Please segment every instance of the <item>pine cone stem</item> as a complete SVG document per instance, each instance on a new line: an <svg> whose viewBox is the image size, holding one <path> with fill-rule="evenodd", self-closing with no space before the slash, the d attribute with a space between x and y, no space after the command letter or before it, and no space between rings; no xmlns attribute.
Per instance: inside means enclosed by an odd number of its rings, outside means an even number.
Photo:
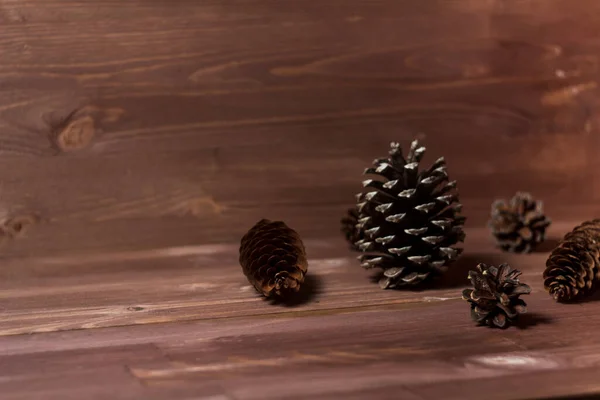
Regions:
<svg viewBox="0 0 600 400"><path fill-rule="evenodd" d="M559 244L551 253L546 263L546 268L543 274L544 286L556 301L566 302L590 295L597 289L600 278L600 218L595 220L587 221L575 227L571 232L567 233Z"/></svg>
<svg viewBox="0 0 600 400"><path fill-rule="evenodd" d="M278 221L274 222L264 219L256 224L245 234L241 240L239 261L242 267L244 274L257 291L267 297L285 297L294 292L298 292L307 272L308 264L304 245L297 232L287 226L284 222Z"/></svg>

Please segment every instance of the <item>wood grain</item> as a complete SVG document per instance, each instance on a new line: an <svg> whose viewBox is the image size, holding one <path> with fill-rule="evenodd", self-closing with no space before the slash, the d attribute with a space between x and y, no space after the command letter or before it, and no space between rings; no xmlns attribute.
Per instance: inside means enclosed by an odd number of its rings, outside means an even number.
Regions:
<svg viewBox="0 0 600 400"><path fill-rule="evenodd" d="M600 343L591 327L598 309L598 301L572 305L556 304L542 288L541 275L547 251L520 256L499 253L493 248L485 229L470 229L464 260L436 289L414 292L380 290L350 257L341 239L306 244L313 249L309 273L320 285L320 291L305 303L290 307L270 304L257 297L249 288L235 262L234 248L228 245L179 249L179 253L145 253L99 254L93 256L31 258L29 263L6 263L4 272L12 270L10 283L1 287L0 385L9 398L32 398L42 391L52 398L73 398L84 395L106 396L118 392L118 398L186 398L192 396L218 396L235 399L272 398L360 398L368 393L382 399L400 393L410 399L436 399L442 393L449 398L471 398L472 393L490 391L499 400L596 393ZM505 260L524 272L522 279L534 288L527 300L529 311L516 327L503 331L474 326L468 314L468 306L460 297L467 271L480 260L496 264ZM560 235L573 223L566 221L552 225L551 239ZM115 381L111 389L97 384L97 378ZM23 386L21 382L36 382L35 390ZM68 387L67 380L77 380L77 387ZM321 258L340 253L341 257ZM122 258L120 265L110 265Z"/></svg>
<svg viewBox="0 0 600 400"><path fill-rule="evenodd" d="M507 260L519 268L519 258L512 255L500 255L495 251L487 229L467 230L466 254L441 284L440 289L429 293L382 291L369 283L369 274L359 268L354 256L346 250L341 238L325 241L306 241L310 267L302 302L293 307L274 306L257 295L241 273L236 245L175 248L149 253L143 252L68 258L44 258L15 261L4 265L0 296L2 324L0 335L8 335L180 321L232 318L253 315L272 315L280 317L339 314L350 308L368 311L380 307L392 310L401 310L420 304L424 307L433 307L439 302L460 300L460 292L457 288L465 285L464 275L479 262L498 264ZM530 254L525 275L533 280L530 286L544 293L540 276L545 264L545 254ZM572 222L553 226L550 237L560 237L576 223ZM156 280L166 270L170 271L168 275Z"/></svg>
<svg viewBox="0 0 600 400"><path fill-rule="evenodd" d="M595 334L599 303L595 299L576 305L557 305L542 288L541 273L552 244L579 222L599 215L600 177L598 106L600 51L600 3L593 0L320 0L131 1L35 0L0 0L0 387L1 399L307 399L467 399L482 394L491 399L568 398L598 393L600 342ZM360 189L361 173L373 158L385 155L390 140L407 144L417 137L427 146L426 164L444 155L451 178L457 180L468 224L464 256L433 289L418 291L381 291L361 269L339 234L339 219ZM308 249L310 278L302 300L292 305L271 304L257 296L244 278L237 260L238 241L248 228L261 218L282 219L301 234ZM534 289L527 301L531 312L509 331L494 331L474 326L460 297L468 271L479 262L498 264L508 260ZM498 253L485 226L492 200L524 190L543 200L553 224L545 247L537 253L521 256Z"/></svg>
<svg viewBox="0 0 600 400"><path fill-rule="evenodd" d="M25 241L7 247L6 254L20 256L92 251L96 248L137 250L195 243L237 239L229 233L242 218L247 225L274 212L288 219L300 214L308 227L321 225L322 214L305 207L347 207L358 188L361 170L374 158L385 153L388 142L424 138L430 160L445 155L452 178L457 179L465 203L511 195L518 190L530 190L553 207L571 203L584 204L598 195L595 172L598 45L594 35L596 3L582 0L576 8L564 0L510 2L432 1L420 5L412 1L324 1L314 5L301 0L282 3L266 0L211 2L178 1L178 8L159 0L136 1L123 5L112 2L7 0L1 3L0 172L2 191L0 206L9 213L39 214L46 223L35 227ZM484 201L464 210L474 224L485 221Z"/></svg>
<svg viewBox="0 0 600 400"><path fill-rule="evenodd" d="M502 254L493 249L486 229L468 229L467 249L463 262L438 289L419 292L381 291L351 258L340 238L306 242L312 253L310 274L320 283L320 291L308 303L289 308L269 304L254 296L235 262L235 245L201 246L139 252L31 258L4 262L1 294L0 384L7 399L35 398L43 392L45 398L80 398L84 396L161 399L218 396L229 399L276 398L360 398L370 393L380 399L400 394L407 399L436 399L442 392L450 398L469 398L471 390L492 392L497 399L540 398L544 396L596 393L599 342L593 330L573 327L589 327L597 314L597 302L568 306L556 304L541 287L541 273L547 252L521 256ZM531 314L525 315L518 328L498 332L474 326L468 315L468 306L459 298L466 274L479 260L497 264L505 260L524 271L523 279L535 289L527 299ZM561 236L574 222L566 221L552 224L550 239Z"/></svg>

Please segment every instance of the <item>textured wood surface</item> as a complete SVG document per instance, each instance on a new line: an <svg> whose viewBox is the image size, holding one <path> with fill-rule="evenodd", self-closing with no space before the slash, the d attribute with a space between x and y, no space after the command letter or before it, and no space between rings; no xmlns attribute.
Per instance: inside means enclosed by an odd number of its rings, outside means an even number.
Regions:
<svg viewBox="0 0 600 400"><path fill-rule="evenodd" d="M52 255L101 250L135 250L237 240L245 228L265 216L289 219L300 228L326 237L336 233L337 215L353 201L362 170L373 158L384 155L390 140L408 144L413 137L422 137L429 150L427 160L446 156L451 177L457 181L472 223L482 223L495 196L511 196L515 190L531 190L553 207L599 199L597 157L598 12L600 5L593 0L540 0L515 1L430 0L273 1L269 0L185 1L136 0L125 3L112 1L4 0L0 4L0 149L1 215L37 218L26 234L28 239L6 247L4 255Z"/></svg>
<svg viewBox="0 0 600 400"><path fill-rule="evenodd" d="M0 399L50 399L367 399L582 399L599 391L600 349L596 323L600 305L595 299L576 305L557 305L542 289L541 275L547 254L555 240L585 218L597 217L600 194L598 95L600 55L600 2L593 0L170 0L0 0ZM419 291L381 291L348 251L339 234L338 220L360 189L361 173L373 158L385 155L390 140L406 145L417 136L427 147L426 163L445 155L451 178L458 180L468 228L465 255L435 288ZM283 219L304 237L310 265L303 299L294 305L271 304L254 294L236 261L240 236L260 218ZM468 270L480 262L496 264L508 260L534 289L527 299L530 311L516 328L495 332L472 325L467 304L459 298ZM544 200L552 224L550 240L540 252L525 256L503 255L493 248L485 224L493 198L509 196L523 189Z"/></svg>
<svg viewBox="0 0 600 400"><path fill-rule="evenodd" d="M536 399L600 392L597 383L600 355L600 342L593 328L600 305L595 299L576 305L557 305L543 289L542 272L548 254L546 250L523 256L503 254L493 247L487 229L468 229L465 255L434 288L417 291L381 291L338 238L306 242L310 255L309 285L302 300L292 305L270 304L251 289L236 262L234 249L230 245L190 248L152 253L102 254L75 262L77 258L42 258L5 264L0 292L0 389L5 399L48 398L52 399L89 398L148 399L197 398L241 399L320 398L376 398L437 399L469 399L482 392L490 399ZM475 326L470 319L468 304L460 298L468 270L481 261L497 264L506 261L523 271L522 280L532 286L533 293L526 297L529 310L515 327L502 331ZM566 221L552 225L547 248L576 222Z"/></svg>

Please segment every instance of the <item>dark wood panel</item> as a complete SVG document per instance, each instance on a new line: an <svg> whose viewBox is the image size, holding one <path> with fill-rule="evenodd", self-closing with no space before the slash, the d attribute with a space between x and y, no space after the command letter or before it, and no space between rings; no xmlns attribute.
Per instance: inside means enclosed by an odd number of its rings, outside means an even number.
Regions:
<svg viewBox="0 0 600 400"><path fill-rule="evenodd" d="M467 386L462 382L450 383L452 382L436 385L424 385L410 388L411 393L424 399L436 399L442 392L447 399L464 399L481 389L489 391L489 399L558 399L562 398L579 399L594 399L600 395L594 379L600 372L597 366L578 370L567 383L561 378L565 376L565 370L537 372L536 373L518 374L508 377L502 377L498 379L483 378L469 382Z"/></svg>
<svg viewBox="0 0 600 400"><path fill-rule="evenodd" d="M22 354L3 357L3 362L0 368L0 373L4 378L9 377L14 379L31 378L47 375L59 375L74 369L84 372L88 372L100 367L113 366L121 366L124 359L130 362L150 363L155 362L166 362L165 357L157 347L151 344L144 345L114 346L107 345L101 348L89 349L76 349L65 351L51 351L39 353Z"/></svg>
<svg viewBox="0 0 600 400"><path fill-rule="evenodd" d="M524 271L523 279L535 289L527 299L530 312L518 327L498 332L472 325L466 303L453 295L460 293L461 287L410 293L378 290L354 265L321 261L313 263L313 274L321 279L327 289L308 305L287 309L255 301L252 293L241 294L252 308L244 309L242 303L226 303L224 299L237 299L237 284L228 284L240 271L230 263L234 256L223 248L226 257L216 274L203 274L194 281L190 266L181 266L178 257L163 264L154 258L155 270L144 270L132 262L115 274L87 261L77 275L49 277L35 274L2 290L5 309L28 310L26 318L36 324L45 323L38 311L44 310L53 325L52 332L81 317L88 325L71 325L66 332L5 336L0 339L0 354L5 368L0 370L5 395L27 398L45 390L50 398L75 398L89 392L104 397L113 390L122 398L169 398L212 394L234 398L303 398L310 396L337 398L367 394L407 393L408 398L433 399L444 393L450 398L470 398L472 387L479 393L489 390L492 398L513 399L593 392L600 344L593 330L572 328L589 325L598 311L597 301L572 306L556 304L541 288L541 273L547 253L504 257ZM193 291L198 300L221 297L221 304L243 313L236 318L220 319L209 302L198 303L192 313L197 321L150 325L143 317L128 321L139 326L81 330L96 322L91 308L118 317L119 309L102 305L109 301L128 305L127 298L144 300L153 297L176 318L162 320L176 322L180 308L169 300L178 289ZM479 233L471 251L485 249L485 237ZM399 301L396 305L373 303L378 296ZM3 330L16 314L10 311L2 314ZM160 308L150 305L145 311L161 317ZM349 297L335 307L333 299L341 300L344 289ZM110 388L97 384L110 379L116 380ZM16 382L35 382L35 388L24 387ZM68 315L60 304L59 298L70 308ZM371 308L362 307L355 301L372 303ZM130 375L122 375L116 367L123 367ZM57 265L58 271L68 266L66 261ZM78 385L65 385L68 379L76 381ZM483 254L473 258L488 261ZM21 326L32 324L21 319ZM139 388L131 378L139 380Z"/></svg>
<svg viewBox="0 0 600 400"><path fill-rule="evenodd" d="M2 324L0 336L38 332L208 319L270 314L282 317L338 314L348 308L371 310L378 306L398 311L421 302L421 312L437 312L440 302L449 301L457 312L466 308L460 298L460 287L468 283L464 276L479 262L498 264L506 261L524 271L524 276L538 293L543 303L539 310L547 309L568 316L569 309L555 305L543 289L541 277L547 253L530 254L525 258L499 252L493 248L493 243L486 229L468 229L465 255L450 274L444 277L438 289L427 293L406 291L382 291L369 280L371 274L362 270L341 239L308 240L306 244L310 260L310 273L303 299L296 307L274 306L257 296L242 274L237 259L237 245L184 247L141 252L102 254L91 256L51 257L5 262L2 272L4 277L0 297ZM550 238L560 237L577 222L553 225ZM588 313L577 316L587 319ZM470 320L464 319L463 324L469 324ZM450 320L458 317L447 315Z"/></svg>
<svg viewBox="0 0 600 400"><path fill-rule="evenodd" d="M470 1L436 1L419 4L411 1L291 2L257 1L202 2L180 1L177 6L156 0L118 5L112 2L54 1L4 2L1 8L0 123L0 173L4 214L40 216L40 222L23 240L6 246L5 255L39 255L99 248L120 250L175 246L236 239L230 220L251 224L253 219L276 215L333 233L338 227L332 216L323 221L321 207L346 207L359 187L360 172L371 159L384 153L392 139L408 143L415 135L425 139L430 160L445 155L453 179L457 179L465 203L530 190L553 207L566 203L584 204L596 196L595 174L597 71L598 42L594 40L595 2L572 8L564 0L475 4ZM473 209L466 211L472 223L483 223L486 213Z"/></svg>
<svg viewBox="0 0 600 400"><path fill-rule="evenodd" d="M51 374L39 376L33 376L29 379L15 378L0 382L0 388L3 393L3 397L8 400L17 400L41 398L56 400L63 399L94 398L98 399L107 398L123 400L132 400L144 397L144 391L140 383L133 379L129 373L121 367L107 368L98 368L91 371L77 372L75 364L73 370L57 375Z"/></svg>
<svg viewBox="0 0 600 400"><path fill-rule="evenodd" d="M246 158L254 161L239 165L234 164L234 155L241 156L244 152L231 150L216 158L228 163L223 167L213 167L213 153L205 151L207 159L180 156L178 161L167 157L138 160L83 158L53 159L45 169L32 168L26 161L13 163L12 181L5 184L2 197L4 218L23 217L32 221L15 239L4 243L3 256L48 255L62 253L80 254L87 252L137 250L225 242L234 244L253 223L264 217L286 220L307 238L337 235L339 227L339 219L360 189L360 172L366 163L359 159L347 158L346 162L312 160L308 157L295 156L292 160L283 160L278 164L268 159L261 166L259 158L251 155ZM469 226L482 227L489 216L489 207L494 198L511 196L515 191L529 188L537 196L545 201L548 214L554 219L585 219L595 215L595 207L574 207L568 203L580 204L590 198L594 188L584 176L570 178L557 172L537 176L523 176L497 172L491 177L476 172L460 181L459 188ZM327 178L332 174L337 176L338 184L333 186ZM295 162L308 164L298 171ZM110 184L96 178L103 175Z"/></svg>

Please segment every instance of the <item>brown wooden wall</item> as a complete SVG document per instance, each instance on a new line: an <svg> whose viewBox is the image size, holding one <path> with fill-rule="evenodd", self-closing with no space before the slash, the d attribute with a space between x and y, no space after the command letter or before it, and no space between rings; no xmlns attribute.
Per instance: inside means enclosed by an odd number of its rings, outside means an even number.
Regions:
<svg viewBox="0 0 600 400"><path fill-rule="evenodd" d="M600 170L597 108L600 53L600 0L148 0L1 0L0 5L0 210L10 239L2 251L3 257L142 249L237 240L260 217L283 218L307 236L337 235L339 217L360 187L361 172L372 159L386 153L389 141L409 142L414 137L424 138L430 161L444 154L452 180L457 178L470 225L484 223L491 199L526 189L546 201L548 209L556 214L600 201Z"/></svg>

